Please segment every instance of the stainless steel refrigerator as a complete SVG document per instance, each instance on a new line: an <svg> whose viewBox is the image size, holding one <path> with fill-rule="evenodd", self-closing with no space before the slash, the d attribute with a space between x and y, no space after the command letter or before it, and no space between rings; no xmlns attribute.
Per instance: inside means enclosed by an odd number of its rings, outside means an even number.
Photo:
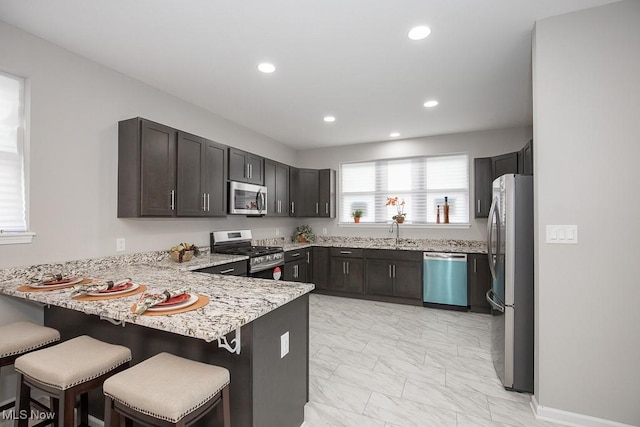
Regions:
<svg viewBox="0 0 640 427"><path fill-rule="evenodd" d="M492 287L485 296L492 307L492 355L495 368L505 388L520 391L533 392L534 375L534 314L533 189L533 176L508 174L496 179L493 183L493 201L489 212L487 244L489 261L492 278Z"/></svg>

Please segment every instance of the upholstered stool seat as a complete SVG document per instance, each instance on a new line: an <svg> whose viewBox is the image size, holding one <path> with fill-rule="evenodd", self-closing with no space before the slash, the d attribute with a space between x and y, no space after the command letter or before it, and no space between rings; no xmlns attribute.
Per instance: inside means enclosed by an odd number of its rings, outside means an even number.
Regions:
<svg viewBox="0 0 640 427"><path fill-rule="evenodd" d="M31 351L42 348L57 342L61 339L58 331L52 328L42 326L26 321L21 321L6 325L0 326L0 367L13 365L16 359L22 355ZM12 401L0 406L0 412L10 408L14 406L14 402ZM40 405L34 402L41 409L47 409Z"/></svg>
<svg viewBox="0 0 640 427"><path fill-rule="evenodd" d="M115 373L127 368L131 359L131 353L129 349L123 346L106 343L87 336L80 336L51 347L29 353L19 357L15 361L14 366L18 376L18 393L20 397L18 409L25 407L30 393L29 388L35 388L49 395L57 405L56 411L58 416L58 425L66 427L73 425L76 396L81 395L81 424L88 424L87 391L101 386L105 379Z"/></svg>
<svg viewBox="0 0 640 427"><path fill-rule="evenodd" d="M183 358L167 353L160 353L136 365L113 376L106 380L103 386L105 397L105 427L119 425L120 414L131 420L154 426L188 426L195 422L220 403L222 403L223 426L230 427L229 390L230 375L228 369Z"/></svg>

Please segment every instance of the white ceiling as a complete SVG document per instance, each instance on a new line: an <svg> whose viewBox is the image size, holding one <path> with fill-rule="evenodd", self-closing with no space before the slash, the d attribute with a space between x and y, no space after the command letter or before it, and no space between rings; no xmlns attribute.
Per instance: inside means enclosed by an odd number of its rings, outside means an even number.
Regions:
<svg viewBox="0 0 640 427"><path fill-rule="evenodd" d="M104 65L145 82L292 147L305 148L387 140L391 131L398 131L405 138L525 125L532 124L531 73L531 30L538 19L614 2L618 0L161 0L0 0L0 19ZM408 40L407 33L414 25L428 25L432 30L431 36L421 41ZM272 61L278 69L268 76L256 70L261 61ZM421 106L428 99L437 99L441 104L429 110ZM324 123L323 117L330 114L338 119L333 123Z"/></svg>

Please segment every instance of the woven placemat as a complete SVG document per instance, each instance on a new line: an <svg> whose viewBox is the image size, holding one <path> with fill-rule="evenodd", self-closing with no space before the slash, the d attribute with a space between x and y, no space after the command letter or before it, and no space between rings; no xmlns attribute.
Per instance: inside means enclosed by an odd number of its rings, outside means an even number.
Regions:
<svg viewBox="0 0 640 427"><path fill-rule="evenodd" d="M34 288L27 285L21 285L16 289L20 292L43 292L62 289L90 283L94 280L90 278L84 278L82 281L74 284L67 284L55 285L49 286L45 288Z"/></svg>
<svg viewBox="0 0 640 427"><path fill-rule="evenodd" d="M210 302L210 298L206 296L198 294L198 301L191 305L190 306L174 310L162 311L146 311L141 315L156 316L163 316L183 313L201 308L205 306ZM136 304L131 305L131 312L135 313L136 308Z"/></svg>
<svg viewBox="0 0 640 427"><path fill-rule="evenodd" d="M144 285L140 285L139 287L131 291L124 293L113 295L106 293L103 296L85 295L73 297L74 300L81 301L99 301L115 299L131 296L141 293L147 290L147 287Z"/></svg>

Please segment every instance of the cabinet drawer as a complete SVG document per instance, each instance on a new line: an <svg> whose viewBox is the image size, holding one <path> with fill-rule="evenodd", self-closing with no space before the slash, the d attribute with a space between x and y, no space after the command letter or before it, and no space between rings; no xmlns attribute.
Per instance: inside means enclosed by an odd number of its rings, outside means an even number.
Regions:
<svg viewBox="0 0 640 427"><path fill-rule="evenodd" d="M310 248L302 248L304 249L300 249L287 251L284 254L285 263L294 261L302 259L307 260L307 252Z"/></svg>
<svg viewBox="0 0 640 427"><path fill-rule="evenodd" d="M330 253L331 257L337 257L358 258L362 258L363 254L363 249L357 248L332 248Z"/></svg>
<svg viewBox="0 0 640 427"><path fill-rule="evenodd" d="M365 258L370 259L378 259L392 261L413 261L422 262L422 251L404 250L375 249L374 249L365 249L364 254Z"/></svg>
<svg viewBox="0 0 640 427"><path fill-rule="evenodd" d="M216 266L195 270L197 272L212 274L221 274L239 276L247 276L247 261L238 261L230 263L223 264Z"/></svg>

